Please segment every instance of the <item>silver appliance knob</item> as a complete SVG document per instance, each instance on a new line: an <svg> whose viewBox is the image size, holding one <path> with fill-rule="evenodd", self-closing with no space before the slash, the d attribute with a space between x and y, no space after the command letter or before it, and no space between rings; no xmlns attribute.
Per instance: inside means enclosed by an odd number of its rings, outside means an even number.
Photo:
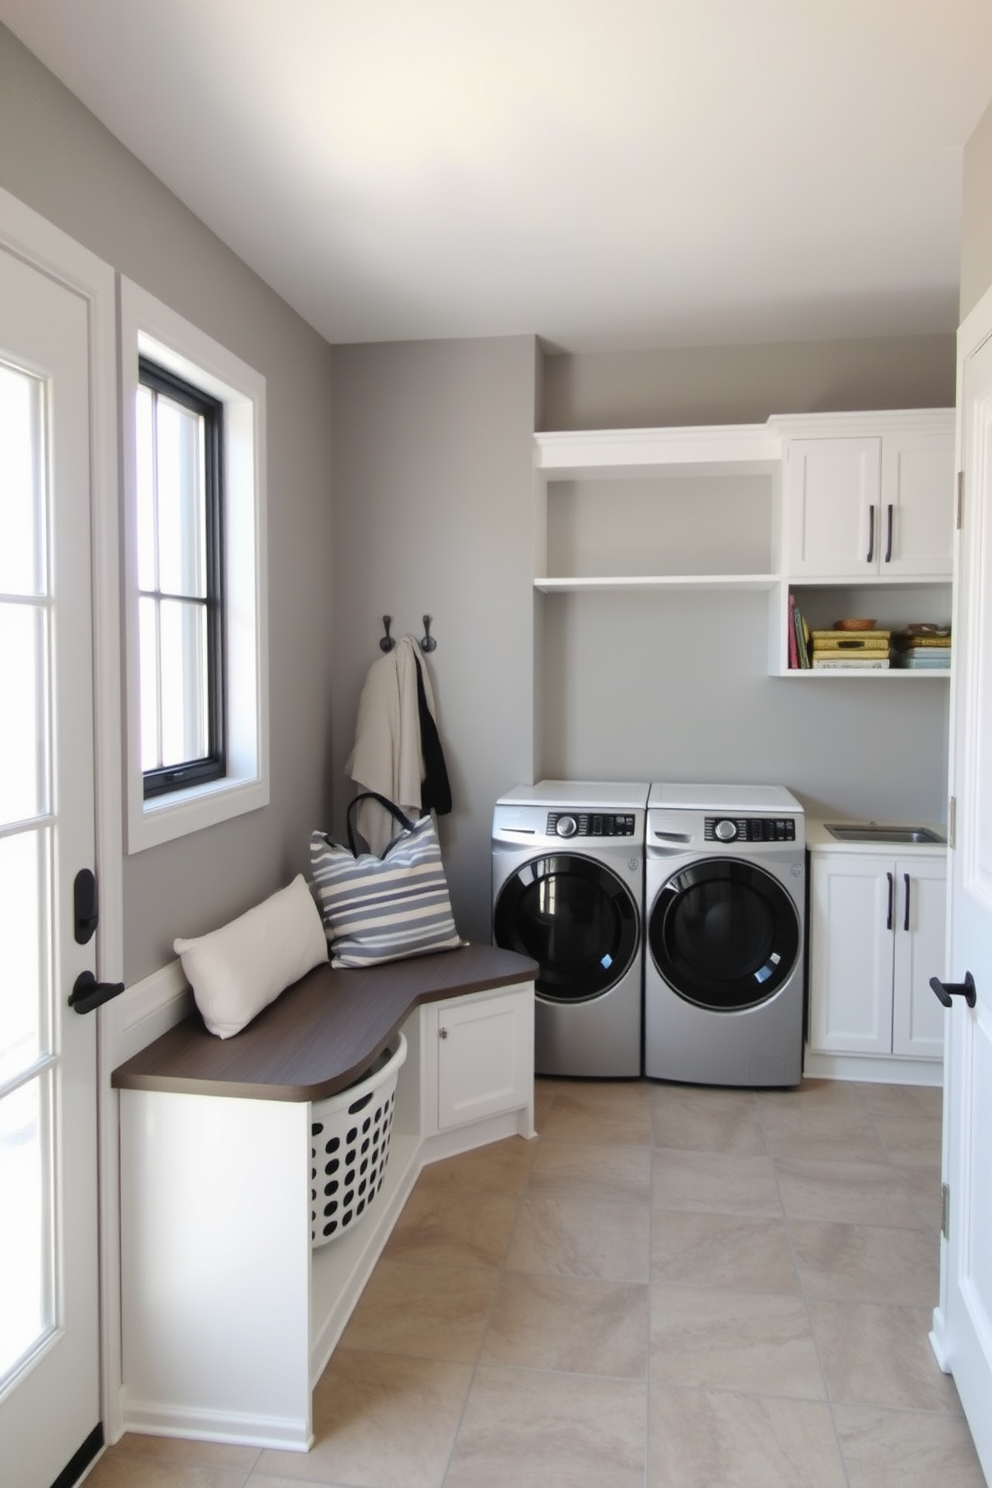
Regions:
<svg viewBox="0 0 992 1488"><path fill-rule="evenodd" d="M714 831L714 836L719 840L723 842L729 842L734 840L738 834L737 824L733 821L728 819L722 819L715 824Z"/></svg>
<svg viewBox="0 0 992 1488"><path fill-rule="evenodd" d="M569 838L575 835L578 829L578 825L576 819L570 815L563 815L558 818L556 825L556 831L559 836Z"/></svg>

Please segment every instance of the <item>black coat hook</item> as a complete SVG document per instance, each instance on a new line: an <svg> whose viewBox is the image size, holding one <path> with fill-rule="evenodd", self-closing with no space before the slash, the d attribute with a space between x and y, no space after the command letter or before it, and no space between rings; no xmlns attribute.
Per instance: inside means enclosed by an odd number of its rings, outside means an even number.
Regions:
<svg viewBox="0 0 992 1488"><path fill-rule="evenodd" d="M387 653L395 647L396 641L390 636L390 628L392 621L392 616L383 614L382 619L385 633L379 642L380 648L383 652Z"/></svg>
<svg viewBox="0 0 992 1488"><path fill-rule="evenodd" d="M425 629L425 634L419 643L421 650L426 653L431 653L436 649L437 643L435 639L430 635L430 628L432 617L426 614L422 617Z"/></svg>

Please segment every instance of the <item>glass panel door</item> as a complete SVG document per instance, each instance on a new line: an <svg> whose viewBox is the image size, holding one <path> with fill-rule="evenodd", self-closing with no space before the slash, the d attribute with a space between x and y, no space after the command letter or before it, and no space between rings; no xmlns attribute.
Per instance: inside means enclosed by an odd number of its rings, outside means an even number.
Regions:
<svg viewBox="0 0 992 1488"><path fill-rule="evenodd" d="M39 377L0 362L0 585L0 695L4 702L0 732L0 944L4 945L5 971L0 983L0 1284L0 1392L48 1339L56 1325L54 1203L56 1173L53 1114L56 1061L51 953L52 860L50 686L50 584L48 504L44 452L45 388Z"/></svg>

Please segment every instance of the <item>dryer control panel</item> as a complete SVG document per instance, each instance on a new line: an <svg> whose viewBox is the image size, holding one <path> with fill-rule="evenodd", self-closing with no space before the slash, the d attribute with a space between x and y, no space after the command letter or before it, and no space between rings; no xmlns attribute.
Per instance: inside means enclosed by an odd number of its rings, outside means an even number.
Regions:
<svg viewBox="0 0 992 1488"><path fill-rule="evenodd" d="M704 840L719 842L796 842L796 822L794 818L706 817L704 827Z"/></svg>
<svg viewBox="0 0 992 1488"><path fill-rule="evenodd" d="M631 837L635 835L635 813L609 813L567 812L548 812L547 834L565 838L580 837Z"/></svg>

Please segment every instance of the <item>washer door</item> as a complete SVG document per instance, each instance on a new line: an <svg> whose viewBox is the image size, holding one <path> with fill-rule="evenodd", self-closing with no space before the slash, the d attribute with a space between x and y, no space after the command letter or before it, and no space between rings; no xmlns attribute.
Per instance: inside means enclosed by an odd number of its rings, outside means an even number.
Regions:
<svg viewBox="0 0 992 1488"><path fill-rule="evenodd" d="M651 911L647 938L655 965L670 987L685 1000L708 1010L731 1011L752 1007L770 999L793 972L800 949L800 922L790 896L776 879L754 864L727 859L704 859L673 875L660 890Z"/></svg>
<svg viewBox="0 0 992 1488"><path fill-rule="evenodd" d="M638 939L638 911L634 898L622 880L606 866L581 856L563 853L529 860L508 879L500 892L494 914L494 938L497 945L528 955L540 965L535 989L546 1000L569 1003L585 1001L608 992L627 972L636 954Z"/></svg>

